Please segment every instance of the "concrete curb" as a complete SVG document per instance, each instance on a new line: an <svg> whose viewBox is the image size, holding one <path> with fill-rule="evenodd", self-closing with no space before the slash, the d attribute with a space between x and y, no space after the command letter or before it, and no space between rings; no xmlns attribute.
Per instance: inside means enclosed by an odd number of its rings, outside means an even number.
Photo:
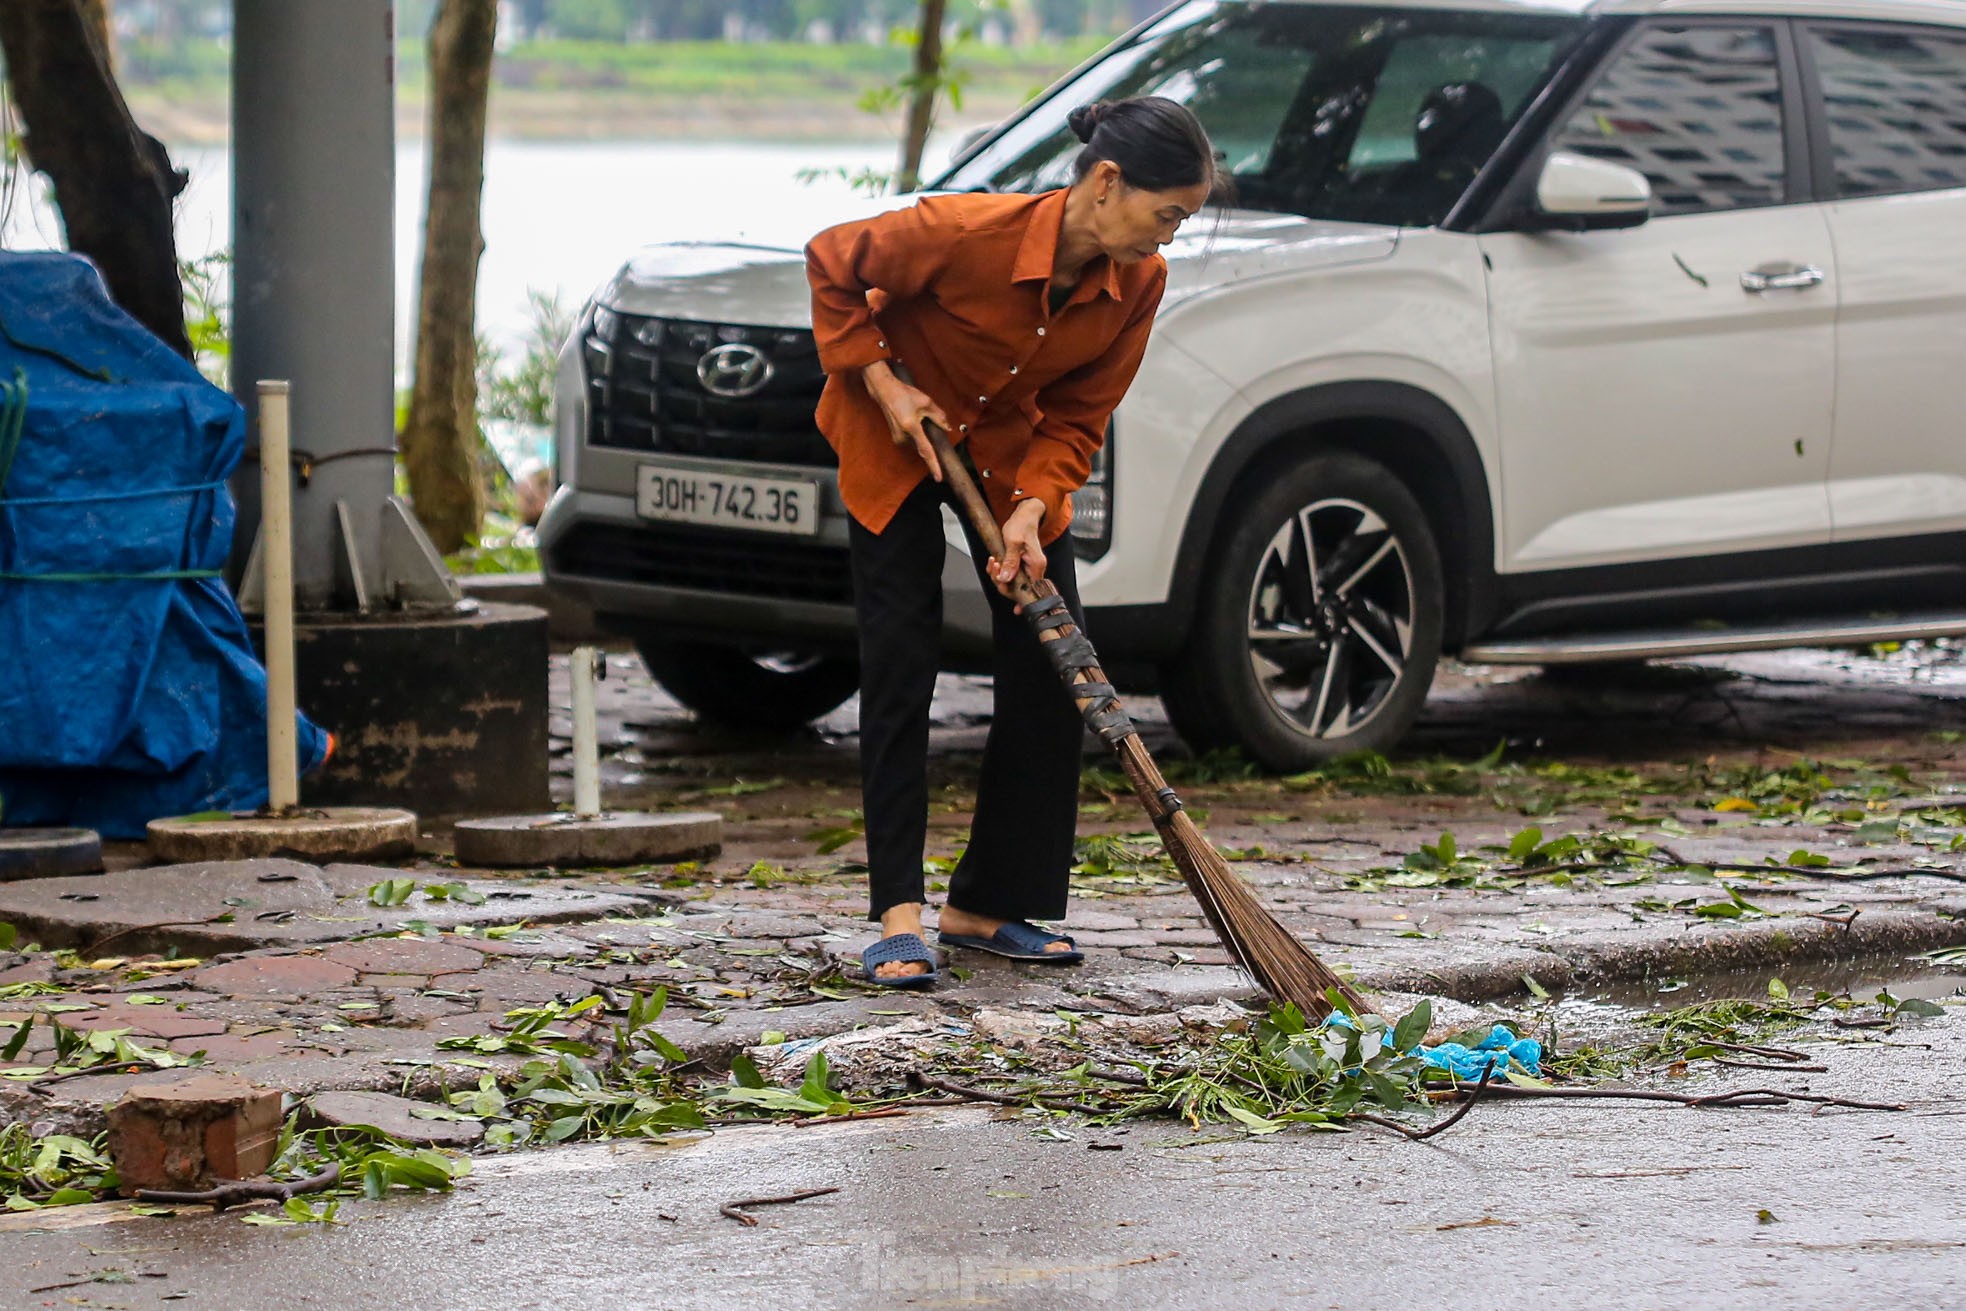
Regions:
<svg viewBox="0 0 1966 1311"><path fill-rule="evenodd" d="M1789 916L1691 932L1670 926L1640 929L1610 937L1580 937L1576 941L1457 967L1414 970L1361 970L1359 980L1369 989L1432 994L1474 1004L1523 992L1526 973L1551 990L1667 975L1781 967L1857 957L1907 954L1966 943L1966 899L1942 899L1926 911L1868 911L1846 926L1820 920Z"/></svg>

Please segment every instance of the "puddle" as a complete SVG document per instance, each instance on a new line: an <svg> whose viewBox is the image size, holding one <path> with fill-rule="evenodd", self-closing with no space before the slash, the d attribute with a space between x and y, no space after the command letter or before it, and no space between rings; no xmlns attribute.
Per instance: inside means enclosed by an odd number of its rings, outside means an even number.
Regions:
<svg viewBox="0 0 1966 1311"><path fill-rule="evenodd" d="M1939 964L1916 957L1883 956L1794 963L1777 968L1760 968L1621 981L1572 992L1570 1000L1652 1012L1720 998L1766 998L1770 977L1780 977L1797 999L1806 999L1815 989L1848 994L1860 1000L1870 1000L1883 988L1898 997L1937 1000L1966 992L1966 964Z"/></svg>

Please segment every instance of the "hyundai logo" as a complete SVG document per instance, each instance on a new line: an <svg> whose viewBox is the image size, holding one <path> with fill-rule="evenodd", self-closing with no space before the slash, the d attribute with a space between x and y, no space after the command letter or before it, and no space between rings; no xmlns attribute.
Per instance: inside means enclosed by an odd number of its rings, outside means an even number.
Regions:
<svg viewBox="0 0 1966 1311"><path fill-rule="evenodd" d="M754 346L743 343L729 343L712 349L700 358L696 370L700 382L707 391L720 396L736 398L754 394L763 388L773 376L773 368L768 358Z"/></svg>

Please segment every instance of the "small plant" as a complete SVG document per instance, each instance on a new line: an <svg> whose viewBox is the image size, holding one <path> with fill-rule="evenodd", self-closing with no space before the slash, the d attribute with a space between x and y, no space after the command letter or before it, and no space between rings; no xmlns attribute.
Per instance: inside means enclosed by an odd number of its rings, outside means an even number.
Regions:
<svg viewBox="0 0 1966 1311"><path fill-rule="evenodd" d="M482 340L479 344L479 409L482 417L536 426L549 424L559 352L574 329L575 314L564 305L558 293L531 289L527 291L526 326L515 357L508 360Z"/></svg>
<svg viewBox="0 0 1966 1311"><path fill-rule="evenodd" d="M225 249L179 262L179 278L183 293L185 326L196 364L209 381L222 388L228 384L231 360L229 289L233 264L232 251Z"/></svg>

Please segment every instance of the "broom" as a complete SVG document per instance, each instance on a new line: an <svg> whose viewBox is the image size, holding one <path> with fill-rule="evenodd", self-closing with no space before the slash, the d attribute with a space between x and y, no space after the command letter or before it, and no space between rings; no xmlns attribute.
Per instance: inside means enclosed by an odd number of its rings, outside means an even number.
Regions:
<svg viewBox="0 0 1966 1311"><path fill-rule="evenodd" d="M1293 1003L1307 1015L1320 1020L1332 1011L1331 990L1361 1014L1371 1011L1358 994L1275 919L1206 839L1167 783L1118 700L1088 639L1073 624L1063 599L1049 579L1032 580L1020 569L1011 591L1058 672L1072 691L1087 725L1113 748L1122 768L1167 851L1228 952L1262 989L1279 1001ZM1002 560L1004 547L1001 531L968 466L967 452L957 453L940 426L925 420L922 426L943 469L944 479L992 557Z"/></svg>

